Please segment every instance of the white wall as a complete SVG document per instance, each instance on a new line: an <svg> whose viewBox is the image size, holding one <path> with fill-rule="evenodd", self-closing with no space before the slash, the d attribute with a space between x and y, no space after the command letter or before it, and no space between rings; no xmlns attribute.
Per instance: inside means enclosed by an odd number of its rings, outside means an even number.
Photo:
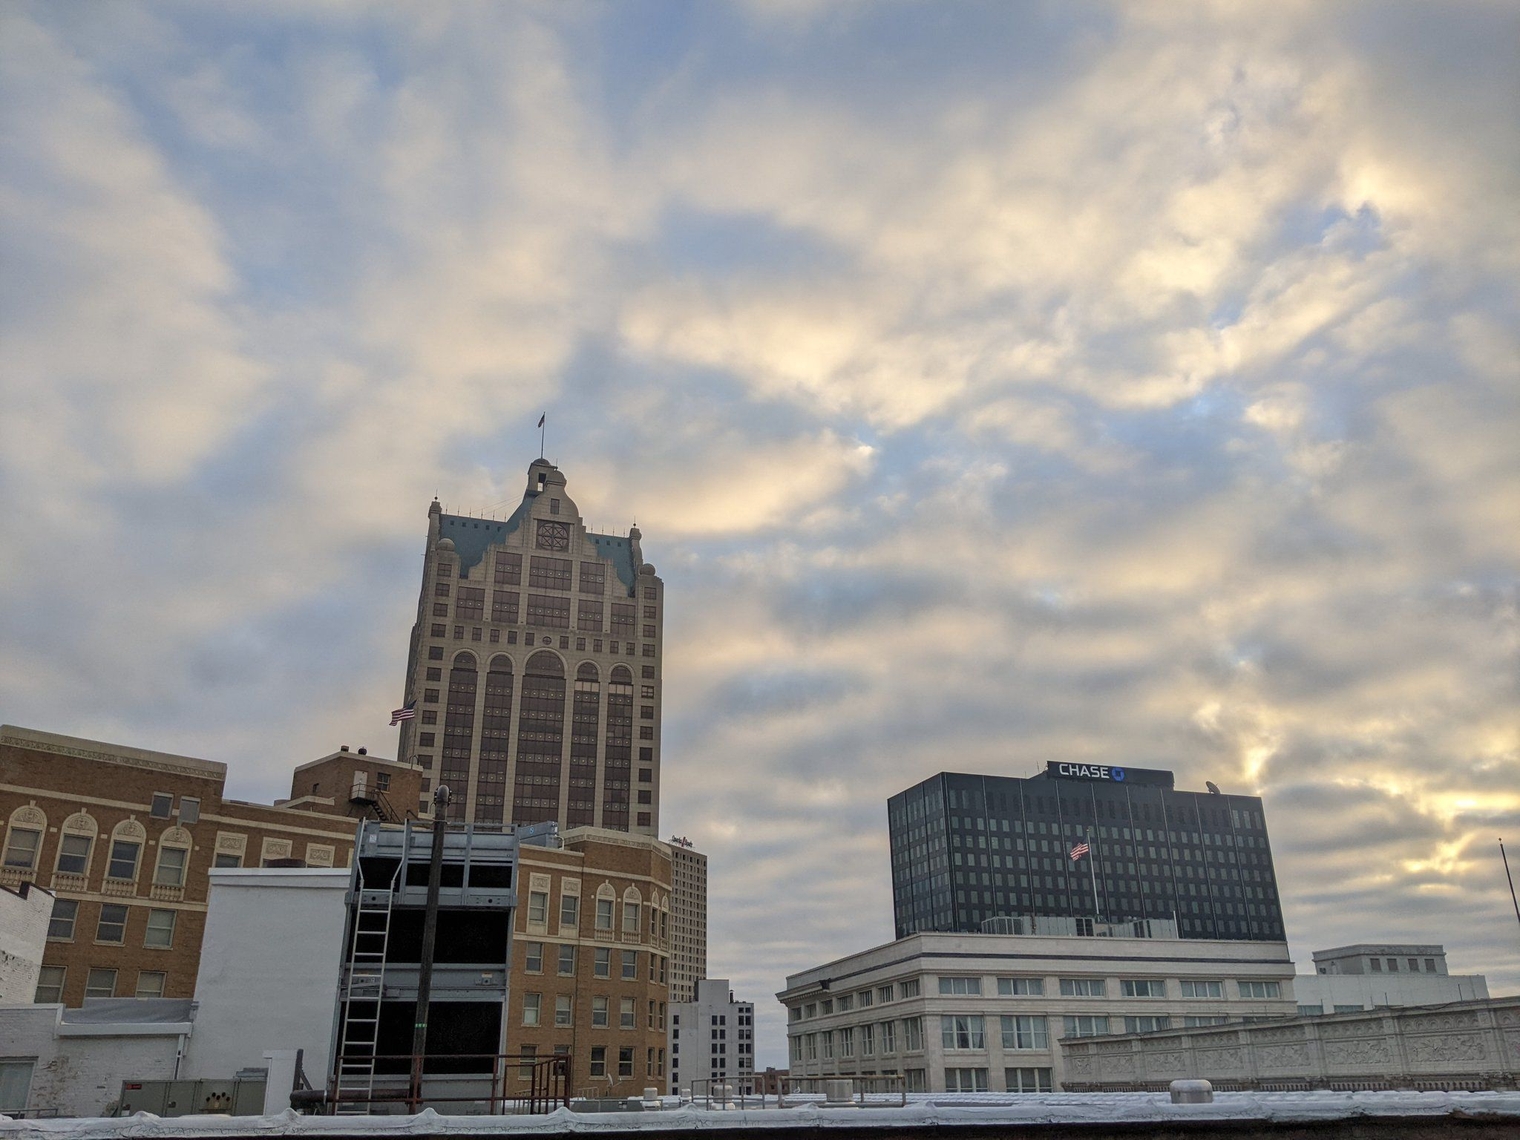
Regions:
<svg viewBox="0 0 1520 1140"><path fill-rule="evenodd" d="M64 1116L101 1116L118 1100L123 1079L173 1079L182 1033L188 1026L170 1024L72 1027L60 1024L61 1004L0 1006L0 1057L36 1061L26 1107L29 1114L49 1113Z"/></svg>
<svg viewBox="0 0 1520 1140"><path fill-rule="evenodd" d="M1484 975L1388 974L1369 974L1356 975L1346 974L1301 975L1294 978L1295 997L1299 1005L1322 1005L1324 1013L1334 1013L1336 1005L1350 1005L1366 1010L1382 1007L1402 1007L1484 999L1489 996Z"/></svg>
<svg viewBox="0 0 1520 1140"><path fill-rule="evenodd" d="M29 1003L35 996L54 897L51 893L32 884L21 884L25 894L0 886L0 1002Z"/></svg>
<svg viewBox="0 0 1520 1140"><path fill-rule="evenodd" d="M266 1049L304 1049L304 1071L318 1088L325 1080L343 947L348 870L301 868L212 869L208 909L196 990L197 1011L187 1059L181 1075L187 1078L229 1078L242 1068L263 1066Z"/></svg>

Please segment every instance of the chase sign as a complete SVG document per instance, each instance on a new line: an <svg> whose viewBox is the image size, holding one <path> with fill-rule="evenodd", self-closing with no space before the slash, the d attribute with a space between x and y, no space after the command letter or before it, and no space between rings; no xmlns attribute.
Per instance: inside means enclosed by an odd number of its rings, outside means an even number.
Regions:
<svg viewBox="0 0 1520 1140"><path fill-rule="evenodd" d="M1172 787L1174 783L1173 773L1166 770L1131 768L1120 766L1049 761L1047 765L1047 776L1064 779L1141 784L1156 786Z"/></svg>

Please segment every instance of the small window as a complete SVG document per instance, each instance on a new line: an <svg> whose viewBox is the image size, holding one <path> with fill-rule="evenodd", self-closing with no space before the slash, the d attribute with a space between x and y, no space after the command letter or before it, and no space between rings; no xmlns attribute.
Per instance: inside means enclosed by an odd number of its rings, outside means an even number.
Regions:
<svg viewBox="0 0 1520 1140"><path fill-rule="evenodd" d="M1162 998L1166 997L1164 980L1156 979L1121 979L1121 992L1124 997L1137 998Z"/></svg>
<svg viewBox="0 0 1520 1140"><path fill-rule="evenodd" d="M554 1023L556 1027L572 1027L572 1003L570 995L558 995L555 999L555 1014Z"/></svg>
<svg viewBox="0 0 1520 1140"><path fill-rule="evenodd" d="M999 977L997 981L999 994L1003 996L1042 996L1044 992L1043 978L1031 977Z"/></svg>
<svg viewBox="0 0 1520 1140"><path fill-rule="evenodd" d="M47 939L59 941L73 941L79 905L78 900L60 898L55 898L47 932Z"/></svg>
<svg viewBox="0 0 1520 1140"><path fill-rule="evenodd" d="M529 1027L537 1027L540 1023L542 997L541 993L524 993L522 1024Z"/></svg>
<svg viewBox="0 0 1520 1140"><path fill-rule="evenodd" d="M1106 982L1102 979L1062 978L1060 982L1060 996L1097 997L1105 996Z"/></svg>
<svg viewBox="0 0 1520 1140"><path fill-rule="evenodd" d="M129 909L126 905L112 904L102 904L95 939L99 943L122 944L125 940L125 930Z"/></svg>
<svg viewBox="0 0 1520 1140"><path fill-rule="evenodd" d="M543 942L526 942L525 947L525 971L529 973L541 973L543 968Z"/></svg>
<svg viewBox="0 0 1520 1140"><path fill-rule="evenodd" d="M621 1047L619 1051L618 1074L620 1078L633 1077L634 1051L633 1047Z"/></svg>
<svg viewBox="0 0 1520 1140"><path fill-rule="evenodd" d="M36 869L42 834L40 830L12 827L7 839L3 860L4 867L25 870Z"/></svg>
<svg viewBox="0 0 1520 1140"><path fill-rule="evenodd" d="M636 1016L635 999L631 997L622 997L620 1001L620 1029L636 1029Z"/></svg>
<svg viewBox="0 0 1520 1140"><path fill-rule="evenodd" d="M955 995L959 996L980 995L981 991L981 981L980 977L954 976L954 977L939 977L939 994L944 995Z"/></svg>
<svg viewBox="0 0 1520 1140"><path fill-rule="evenodd" d="M43 966L40 970L35 1002L49 1004L62 1002L66 971L63 966Z"/></svg>
<svg viewBox="0 0 1520 1140"><path fill-rule="evenodd" d="M139 843L123 840L113 840L111 848L107 874L108 878L123 880L135 880L137 875L137 865L141 847Z"/></svg>
<svg viewBox="0 0 1520 1140"><path fill-rule="evenodd" d="M198 822L200 809L200 798L181 796L179 803L179 822L183 825L190 825Z"/></svg>
<svg viewBox="0 0 1520 1140"><path fill-rule="evenodd" d="M30 1094L30 1087L36 1062L31 1059L7 1059L0 1062L0 1113L11 1113L20 1114L25 1112Z"/></svg>
<svg viewBox="0 0 1520 1140"><path fill-rule="evenodd" d="M547 913L549 896L547 891L530 891L527 919L530 924L537 925L545 925L547 921Z"/></svg>
<svg viewBox="0 0 1520 1140"><path fill-rule="evenodd" d="M85 997L90 998L111 997L115 996L117 977L117 970L110 968L91 968L88 973L86 982Z"/></svg>
<svg viewBox="0 0 1520 1140"><path fill-rule="evenodd" d="M64 834L60 840L57 870L65 874L86 874L93 843L93 836L74 834Z"/></svg>
<svg viewBox="0 0 1520 1140"><path fill-rule="evenodd" d="M562 893L561 900L561 910L559 922L561 927L578 927L579 909L579 896Z"/></svg>
<svg viewBox="0 0 1520 1140"><path fill-rule="evenodd" d="M180 887L184 886L186 865L189 852L181 848L163 847L159 853L159 859L154 881L156 885L171 887Z"/></svg>
<svg viewBox="0 0 1520 1140"><path fill-rule="evenodd" d="M641 927L641 904L637 902L623 901L623 932L639 934Z"/></svg>
<svg viewBox="0 0 1520 1140"><path fill-rule="evenodd" d="M610 977L611 949L606 947L596 947L594 953L594 977L606 979Z"/></svg>
<svg viewBox="0 0 1520 1140"><path fill-rule="evenodd" d="M139 971L135 996L139 998L163 998L165 991L167 974L163 971Z"/></svg>
<svg viewBox="0 0 1520 1140"><path fill-rule="evenodd" d="M606 1077L606 1046L593 1046L590 1051L589 1072L592 1077Z"/></svg>
<svg viewBox="0 0 1520 1140"><path fill-rule="evenodd" d="M144 944L147 947L167 949L172 947L177 915L175 911L167 909L151 909L149 912Z"/></svg>
<svg viewBox="0 0 1520 1140"><path fill-rule="evenodd" d="M575 972L576 956L576 946L572 944L564 944L559 947L558 956L558 973L562 976L573 976Z"/></svg>
<svg viewBox="0 0 1520 1140"><path fill-rule="evenodd" d="M595 1028L609 1028L609 998L603 994L592 997L591 1025Z"/></svg>
<svg viewBox="0 0 1520 1140"><path fill-rule="evenodd" d="M217 853L214 857L213 867L218 868L236 868L242 866L242 856L238 854L224 853Z"/></svg>
<svg viewBox="0 0 1520 1140"><path fill-rule="evenodd" d="M638 951L622 950L621 955L621 976L623 980L637 980L638 974L637 967Z"/></svg>

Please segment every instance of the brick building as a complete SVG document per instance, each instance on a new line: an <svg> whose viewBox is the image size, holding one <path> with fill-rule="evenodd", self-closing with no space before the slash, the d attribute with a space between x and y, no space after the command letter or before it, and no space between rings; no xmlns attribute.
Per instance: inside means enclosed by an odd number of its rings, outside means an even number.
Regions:
<svg viewBox="0 0 1520 1140"><path fill-rule="evenodd" d="M291 799L273 805L249 803L225 797L226 764L9 726L0 727L0 884L13 888L32 881L56 894L36 999L79 1006L87 996L193 997L204 923L210 867L261 866L280 861L339 867L349 865L356 818L383 812L388 802L415 804L420 773L395 763L344 750L298 769ZM384 802L373 795L383 779L388 788ZM365 795L354 795L362 772Z"/></svg>

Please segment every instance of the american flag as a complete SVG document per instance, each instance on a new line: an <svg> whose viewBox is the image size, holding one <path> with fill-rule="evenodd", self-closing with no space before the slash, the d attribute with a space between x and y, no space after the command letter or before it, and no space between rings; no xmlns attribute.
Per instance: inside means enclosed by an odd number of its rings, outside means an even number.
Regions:
<svg viewBox="0 0 1520 1140"><path fill-rule="evenodd" d="M415 700L392 712L391 717L390 726L397 726L401 721L415 718L415 708L416 702Z"/></svg>
<svg viewBox="0 0 1520 1140"><path fill-rule="evenodd" d="M1090 853L1090 844L1085 840L1078 843L1071 848L1069 856L1074 863Z"/></svg>

